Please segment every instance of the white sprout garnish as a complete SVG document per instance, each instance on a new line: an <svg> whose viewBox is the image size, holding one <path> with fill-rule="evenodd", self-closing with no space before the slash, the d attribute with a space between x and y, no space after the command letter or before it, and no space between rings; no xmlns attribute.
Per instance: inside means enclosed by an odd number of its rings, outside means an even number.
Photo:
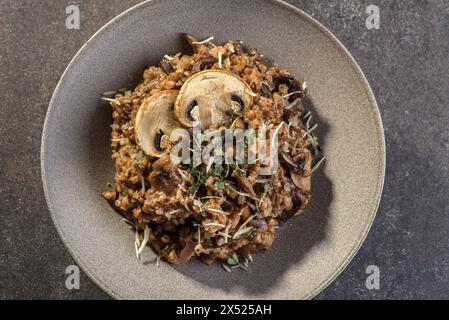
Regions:
<svg viewBox="0 0 449 320"><path fill-rule="evenodd" d="M323 158L320 159L313 167L311 171L311 175L314 171L316 171L326 158L324 155Z"/></svg>
<svg viewBox="0 0 449 320"><path fill-rule="evenodd" d="M312 115L311 111L308 111L303 117L303 119L305 119L310 116Z"/></svg>
<svg viewBox="0 0 449 320"><path fill-rule="evenodd" d="M139 255L138 253L140 245L140 237L139 232L136 228L135 233L135 242L134 240L135 251L137 259L139 259Z"/></svg>
<svg viewBox="0 0 449 320"><path fill-rule="evenodd" d="M129 220L125 218L122 218L123 221L128 225L129 225L130 228L134 230L135 228L135 227L134 223Z"/></svg>
<svg viewBox="0 0 449 320"><path fill-rule="evenodd" d="M102 93L102 96L105 97L111 97L116 95L117 93L117 91L109 91Z"/></svg>
<svg viewBox="0 0 449 320"><path fill-rule="evenodd" d="M233 187L229 183L225 183L225 184L230 190L239 195L246 197L248 197L254 200L258 201L260 200L256 197L254 197L247 193L244 193L240 192Z"/></svg>
<svg viewBox="0 0 449 320"><path fill-rule="evenodd" d="M199 226L198 224L198 244L201 244L201 229L200 231L201 227L200 224Z"/></svg>
<svg viewBox="0 0 449 320"><path fill-rule="evenodd" d="M138 250L139 250L139 246L137 242L135 241L134 243L135 251L137 259L139 259Z"/></svg>
<svg viewBox="0 0 449 320"><path fill-rule="evenodd" d="M278 134L280 129L281 129L281 128L285 123L284 121L280 123L276 129L274 133L272 138L270 139L271 141L271 146L272 148L276 147L274 145L274 140Z"/></svg>
<svg viewBox="0 0 449 320"><path fill-rule="evenodd" d="M295 217L299 216L300 215L305 211L303 210L297 210L299 211L295 213L294 216Z"/></svg>
<svg viewBox="0 0 449 320"><path fill-rule="evenodd" d="M247 89L246 92L253 97L256 97L258 95L255 93L251 90Z"/></svg>
<svg viewBox="0 0 449 320"><path fill-rule="evenodd" d="M116 103L120 106L121 105L120 102L115 99L104 97L99 98L104 101L106 101L112 103Z"/></svg>
<svg viewBox="0 0 449 320"><path fill-rule="evenodd" d="M247 268L249 267L249 262L247 257L244 257L243 266Z"/></svg>
<svg viewBox="0 0 449 320"><path fill-rule="evenodd" d="M296 165L291 158L287 155L284 152L283 154L283 159L291 165L295 167L297 167L297 163Z"/></svg>
<svg viewBox="0 0 449 320"><path fill-rule="evenodd" d="M222 53L220 52L218 52L218 59L219 67L221 70L223 66L222 65Z"/></svg>
<svg viewBox="0 0 449 320"><path fill-rule="evenodd" d="M204 227L213 226L225 228L226 226L222 224L216 223L208 223L204 224Z"/></svg>
<svg viewBox="0 0 449 320"><path fill-rule="evenodd" d="M310 128L307 132L309 134L313 132L318 126L317 122L315 125Z"/></svg>
<svg viewBox="0 0 449 320"><path fill-rule="evenodd" d="M305 90L308 88L308 84L305 80L302 85L302 89Z"/></svg>
<svg viewBox="0 0 449 320"><path fill-rule="evenodd" d="M141 175L140 173L140 182L142 185L141 193L142 192L144 195L145 193L145 178L142 173Z"/></svg>
<svg viewBox="0 0 449 320"><path fill-rule="evenodd" d="M313 116L311 114L307 119L306 123L306 127L309 128L311 120L312 120Z"/></svg>
<svg viewBox="0 0 449 320"><path fill-rule="evenodd" d="M222 214L229 215L229 213L221 210L220 209L206 208L205 209L206 211L215 212L213 213L218 213Z"/></svg>
<svg viewBox="0 0 449 320"><path fill-rule="evenodd" d="M310 159L309 161L304 164L304 168L310 167L308 166L312 163L313 159Z"/></svg>
<svg viewBox="0 0 449 320"><path fill-rule="evenodd" d="M202 41L198 41L192 42L192 44L197 45L205 44L215 39L214 38L213 36L210 37Z"/></svg>
<svg viewBox="0 0 449 320"><path fill-rule="evenodd" d="M283 99L285 99L293 95L301 93L303 91L296 91L289 93L283 96Z"/></svg>
<svg viewBox="0 0 449 320"><path fill-rule="evenodd" d="M188 174L187 171L183 170L179 168L178 167L178 171L182 178L183 178L187 181L189 180L189 176L186 174Z"/></svg>
<svg viewBox="0 0 449 320"><path fill-rule="evenodd" d="M214 162L215 158L213 155L209 160L209 161L207 165L206 172L207 174L210 170Z"/></svg>
<svg viewBox="0 0 449 320"><path fill-rule="evenodd" d="M268 121L269 122L263 121L262 122L262 123L260 127L260 130L264 131L271 130L269 129L273 128L273 124Z"/></svg>
<svg viewBox="0 0 449 320"><path fill-rule="evenodd" d="M241 225L232 238L233 239L235 239L240 236L244 234L250 230L254 227L251 227L245 228L248 223L256 217L256 215L252 215Z"/></svg>
<svg viewBox="0 0 449 320"><path fill-rule="evenodd" d="M301 98L298 98L296 99L292 102L288 104L283 108L287 110L289 110L290 109L298 103L300 102Z"/></svg>
<svg viewBox="0 0 449 320"><path fill-rule="evenodd" d="M192 108L191 113L192 118L196 120L197 121L199 121L199 106L197 105Z"/></svg>
<svg viewBox="0 0 449 320"><path fill-rule="evenodd" d="M149 240L150 234L150 228L149 230L148 226L145 226L144 232L144 236L143 241L140 245L140 246L137 251L137 257L139 258L141 254Z"/></svg>
<svg viewBox="0 0 449 320"><path fill-rule="evenodd" d="M290 121L288 124L287 131L289 140L290 139L294 137L290 134L290 131L292 124ZM289 145L290 147L290 144Z"/></svg>
<svg viewBox="0 0 449 320"><path fill-rule="evenodd" d="M165 214L169 215L171 215L184 211L181 209L176 209L171 211L170 211Z"/></svg>
<svg viewBox="0 0 449 320"><path fill-rule="evenodd" d="M219 235L223 236L225 243L226 244L228 243L229 239L229 230L231 226L232 225L227 225L224 231L225 232L218 232Z"/></svg>
<svg viewBox="0 0 449 320"><path fill-rule="evenodd" d="M179 55L180 57L182 53L180 52L176 54L177 55L171 56L166 54L165 56L164 54L164 58L169 61L175 60L174 59L179 57Z"/></svg>
<svg viewBox="0 0 449 320"><path fill-rule="evenodd" d="M263 203L264 199L266 195L266 193L263 193L262 197L259 199L261 200L256 203L257 212L258 210L260 213L261 209L260 211L261 206Z"/></svg>
<svg viewBox="0 0 449 320"><path fill-rule="evenodd" d="M192 202L194 206L197 206L202 212L203 205L202 201L198 199L194 199Z"/></svg>
<svg viewBox="0 0 449 320"><path fill-rule="evenodd" d="M231 272L231 268L227 265L223 263L221 263L221 265L227 272Z"/></svg>

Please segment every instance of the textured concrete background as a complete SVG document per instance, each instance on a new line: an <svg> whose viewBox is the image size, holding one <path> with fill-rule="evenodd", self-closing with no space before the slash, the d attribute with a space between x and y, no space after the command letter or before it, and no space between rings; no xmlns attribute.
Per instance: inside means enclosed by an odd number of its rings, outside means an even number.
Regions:
<svg viewBox="0 0 449 320"><path fill-rule="evenodd" d="M445 0L404 0L398 1L380 0L346 1L295 0L290 2L312 15L331 30L343 42L359 63L371 84L380 107L385 128L387 147L387 169L384 193L376 220L366 241L354 260L338 279L319 295L317 299L372 299L449 298L449 126L449 2ZM0 82L2 87L0 105L1 176L0 191L0 299L11 298L103 299L109 297L83 274L80 290L68 291L65 287L64 269L74 262L59 238L48 213L41 186L39 153L42 128L48 103L59 78L70 60L88 38L105 23L139 1L135 0L87 0L72 2L61 0L1 0L0 5ZM67 30L65 26L65 7L73 3L78 4L81 11L81 30ZM365 26L365 7L370 4L379 5L381 12L381 30L367 30ZM369 290L365 288L366 267L372 264L379 266L381 274L380 290Z"/></svg>

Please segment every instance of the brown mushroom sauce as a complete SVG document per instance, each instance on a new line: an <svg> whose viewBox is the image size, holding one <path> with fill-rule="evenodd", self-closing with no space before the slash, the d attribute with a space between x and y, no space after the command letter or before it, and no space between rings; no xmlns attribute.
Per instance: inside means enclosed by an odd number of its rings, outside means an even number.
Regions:
<svg viewBox="0 0 449 320"><path fill-rule="evenodd" d="M247 261L251 254L271 247L279 224L303 210L310 200L310 161L316 163L319 147L313 134L308 133L310 112L305 112L302 103L306 90L288 71L269 65L255 48L246 52L240 42L229 42L219 47L211 42L200 44L191 36L184 35L192 46L194 53L164 58L163 67L153 66L144 71L143 80L133 91L120 91L110 101L113 109L112 140L112 158L115 163L115 190L102 194L137 232L137 246L142 243L146 229L148 243L162 259L171 263L184 263L194 256L209 264L216 260L236 265L235 256ZM258 129L262 126L279 128L279 169L275 175L259 177L260 165L228 165L218 175L215 169L207 172L204 164L197 168L172 164L168 152L158 159L146 156L137 146L134 135L134 119L143 99L163 90L179 90L185 81L194 74L206 69L220 69L219 54L221 54L221 68L239 76L250 85L253 92L253 102L244 115L233 119L232 123L234 127ZM231 123L211 125L214 129L229 128ZM291 180L293 174L297 180L306 179L298 184ZM299 189L301 185L308 186L303 190Z"/></svg>

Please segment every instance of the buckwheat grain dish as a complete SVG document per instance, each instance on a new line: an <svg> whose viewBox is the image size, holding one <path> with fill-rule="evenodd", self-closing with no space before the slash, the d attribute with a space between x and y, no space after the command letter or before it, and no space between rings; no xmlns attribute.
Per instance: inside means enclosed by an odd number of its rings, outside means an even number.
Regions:
<svg viewBox="0 0 449 320"><path fill-rule="evenodd" d="M208 265L218 260L227 271L239 267L246 269L252 253L271 248L279 224L300 213L307 205L311 196L311 176L323 161L314 131L318 125L312 125L312 113L304 108L302 103L306 93L306 85L295 79L288 71L268 64L256 49L245 51L240 41L230 41L222 45L214 45L212 37L201 42L189 35L183 35L193 48L193 54L165 55L158 66L152 66L143 72L143 80L133 91L124 89L103 94L103 99L112 105L112 158L115 163L114 191L103 192L103 196L120 213L135 232L135 249L138 257L147 244L164 260L174 264L185 263L195 255ZM189 140L187 147L188 161L175 161L173 155L179 155L180 144ZM204 152L211 145L214 152L208 158Z"/></svg>

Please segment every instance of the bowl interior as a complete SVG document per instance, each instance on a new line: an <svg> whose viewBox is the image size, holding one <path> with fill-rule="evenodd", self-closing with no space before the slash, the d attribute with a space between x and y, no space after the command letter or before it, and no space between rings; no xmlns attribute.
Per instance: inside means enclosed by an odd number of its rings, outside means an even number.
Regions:
<svg viewBox="0 0 449 320"><path fill-rule="evenodd" d="M61 237L81 267L108 293L117 298L183 299L242 298L310 298L321 290L341 272L361 245L374 218L382 188L384 172L384 143L379 113L370 89L360 70L347 52L330 33L302 12L277 1L154 0L144 3L126 12L107 25L84 46L67 69L53 96L44 130L42 152L42 165L44 188L51 213ZM101 197L100 193L108 189L107 183L113 181L113 164L110 158L110 136L111 112L109 106L99 101L100 93L116 88L131 87L139 81L145 68L158 62L164 54L172 54L189 49L179 35L184 31L203 39L214 34L216 43L234 39L243 40L247 48L255 47L274 63L290 70L299 78L309 83L309 98L306 103L314 113L314 118L319 124L318 135L327 159L325 165L313 176L313 199L303 216L291 220L281 227L272 250L255 256L248 272L238 271L227 273L217 265L209 267L197 261L182 266L156 265L154 254L148 248L138 262L134 254L133 234L114 211Z"/></svg>

